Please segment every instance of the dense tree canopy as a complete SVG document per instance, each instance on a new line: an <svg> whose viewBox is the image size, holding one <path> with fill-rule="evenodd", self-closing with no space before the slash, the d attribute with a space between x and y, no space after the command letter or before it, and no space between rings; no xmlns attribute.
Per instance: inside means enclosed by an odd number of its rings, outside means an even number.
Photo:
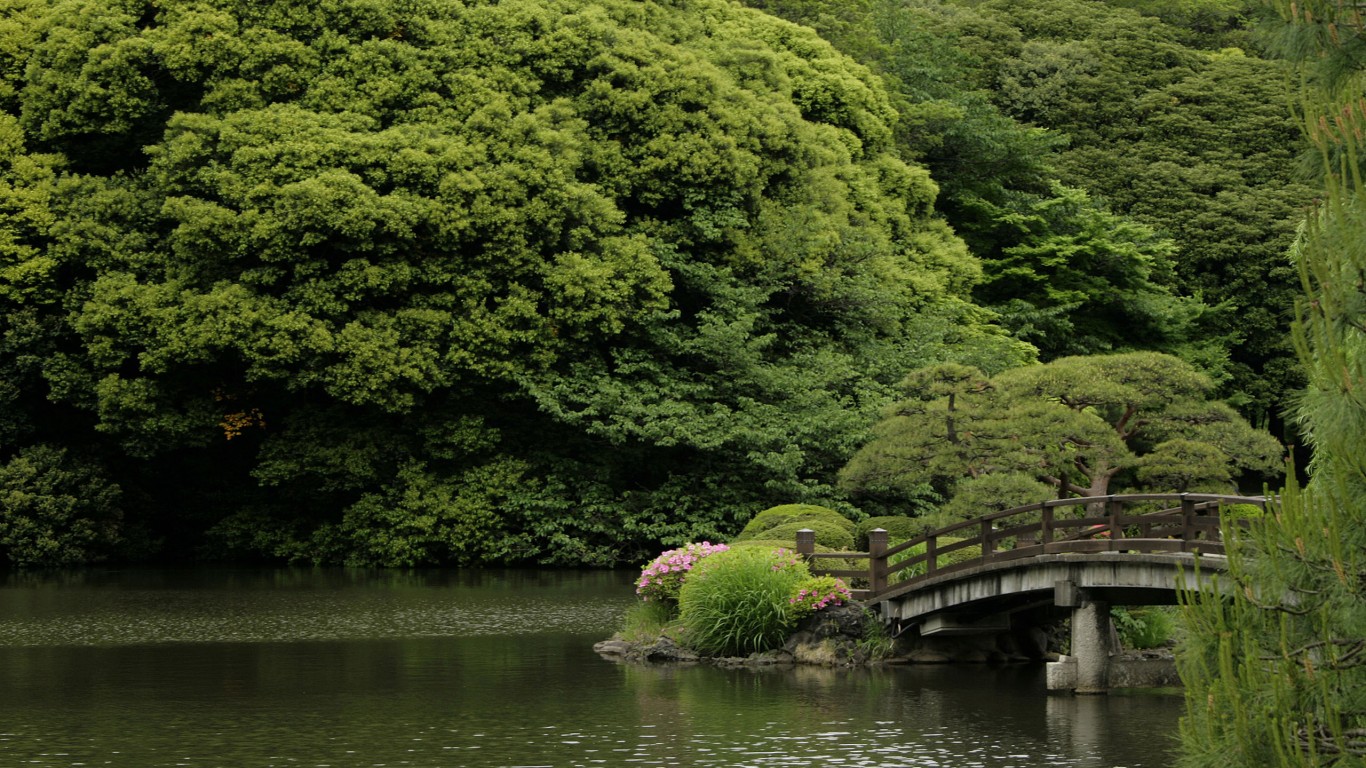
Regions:
<svg viewBox="0 0 1366 768"><path fill-rule="evenodd" d="M1255 15L1257 5L1213 2L1184 4L1184 14L1168 3L1133 0L1115 3L1150 15L1087 0L990 0L981 10L1017 31L1022 43L1008 56L989 42L980 49L981 76L991 83L992 101L1009 115L1066 136L1068 143L1055 164L1062 182L1085 189L1123 215L1172 240L1171 271L1157 280L1185 296L1198 297L1218 309L1193 318L1195 338L1217 339L1227 362L1210 357L1218 348L1180 352L1221 378L1221 393L1256 421L1278 418L1288 395L1302 383L1287 331L1298 283L1284 255L1314 190L1301 180L1296 159L1304 145L1287 110L1285 64L1259 56L1252 36L1230 34L1231 14ZM1161 17L1189 25L1185 30L1162 22Z"/></svg>
<svg viewBox="0 0 1366 768"><path fill-rule="evenodd" d="M1149 226L1110 213L1104 204L1074 184L1063 184L1057 165L1065 137L1028 124L999 105L1001 82L989 74L988 62L1020 58L1023 37L1005 14L980 6L955 3L898 3L870 0L836 3L808 0L748 0L751 5L815 27L838 46L873 67L886 80L901 118L895 138L902 155L922 161L942 188L940 210L983 262L984 281L973 291L974 299L997 312L1001 324L1039 348L1043 359L1141 348L1174 351L1220 366L1225 342L1199 337L1196 326L1209 309L1198 297L1185 296L1172 285L1174 244ZM1102 92L1085 97L1115 100L1117 96Z"/></svg>
<svg viewBox="0 0 1366 768"><path fill-rule="evenodd" d="M98 519L165 537L172 547L375 565L518 560L605 563L636 558L659 543L720 535L772 502L837 499L829 481L905 369L956 356L1010 366L1031 357L966 300L980 269L934 210L937 189L926 171L897 157L893 110L873 76L803 28L717 0L672 4L578 0L487 2L26 0L0 20L0 344L4 344L0 450L7 490L43 486L38 473L82 462L90 479L118 477L122 496L100 496ZM11 562L30 557L7 539Z"/></svg>
<svg viewBox="0 0 1366 768"><path fill-rule="evenodd" d="M885 77L903 118L896 136L903 153L924 163L941 186L943 214L983 260L986 279L973 296L999 313L1003 324L1039 347L1043 358L1143 349L1174 353L1217 378L1219 393L1257 423L1274 422L1301 379L1286 331L1297 282L1284 254L1314 189L1300 181L1296 159L1303 147L1284 95L1287 72L1283 63L1262 57L1252 27L1261 5L1250 0L947 0L921 3L803 0L748 0L751 4L811 26ZM1056 291L1045 290L1070 255L1101 269Z"/></svg>
<svg viewBox="0 0 1366 768"><path fill-rule="evenodd" d="M1134 350L1171 352L1215 377L1216 394L1261 419L1295 377L1279 328L1289 274L1280 257L1305 189L1287 182L1296 141L1279 109L1280 66L1255 56L1234 0L1049 0L1042 2L751 0L749 9L728 2L337 0L300 4L235 0L15 0L0 21L0 486L15 514L3 545L10 563L73 562L151 552L380 564L511 562L606 563L639 559L659 545L730 534L757 509L788 502L820 503L858 514L836 479L907 371L950 363L994 384L1031 375L1028 362ZM1223 481L1202 437L1112 467L1125 482L1180 487ZM1036 468L956 487L965 494L1033 493ZM950 489L945 476L891 497L900 506ZM1100 481L1075 469L1070 482L1090 488Z"/></svg>

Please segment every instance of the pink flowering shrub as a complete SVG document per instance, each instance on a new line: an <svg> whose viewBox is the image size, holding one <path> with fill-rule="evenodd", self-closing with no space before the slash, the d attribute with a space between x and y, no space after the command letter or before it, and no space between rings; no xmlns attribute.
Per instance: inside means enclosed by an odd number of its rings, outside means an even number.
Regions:
<svg viewBox="0 0 1366 768"><path fill-rule="evenodd" d="M804 617L827 607L840 605L852 599L849 587L840 579L830 576L818 576L803 581L789 600L790 604L799 617Z"/></svg>
<svg viewBox="0 0 1366 768"><path fill-rule="evenodd" d="M714 553L729 550L726 544L712 544L706 541L698 543L689 543L683 547L663 552L645 567L636 582L636 593L646 601L664 601L676 604L685 575L703 558Z"/></svg>
<svg viewBox="0 0 1366 768"><path fill-rule="evenodd" d="M794 550L783 548L777 548L772 551L773 564L770 570L777 571L795 568L799 568L804 561L802 557Z"/></svg>

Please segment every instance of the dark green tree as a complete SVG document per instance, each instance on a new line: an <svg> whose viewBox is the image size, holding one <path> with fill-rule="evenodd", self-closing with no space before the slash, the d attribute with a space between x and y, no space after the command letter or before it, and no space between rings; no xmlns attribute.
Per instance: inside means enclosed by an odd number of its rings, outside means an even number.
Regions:
<svg viewBox="0 0 1366 768"><path fill-rule="evenodd" d="M1226 353L1223 340L1194 333L1209 309L1200 299L1173 289L1171 257L1177 246L1152 228L1113 214L1079 187L1062 184L1056 165L1064 137L1013 118L997 106L1006 79L991 71L988 61L1033 61L1020 30L991 10L955 3L904 3L881 0L841 3L806 0L750 0L748 4L816 28L838 47L869 65L886 79L899 117L895 137L902 155L922 162L942 189L937 207L983 262L984 280L973 293L975 299L998 313L1002 325L1039 348L1042 359L1134 349L1173 351L1217 369ZM1022 98L1043 98L1021 86ZM1088 92L1075 98L1095 100L1102 96Z"/></svg>
<svg viewBox="0 0 1366 768"><path fill-rule="evenodd" d="M1062 183L1085 190L1117 214L1143 225L1173 244L1169 270L1155 275L1155 281L1182 296L1199 299L1216 310L1190 314L1185 337L1204 343L1157 346L1197 363L1220 381L1220 395L1257 423L1278 423L1282 407L1301 380L1287 331L1297 280L1283 256L1304 209L1316 192L1301 181L1295 160L1304 145L1286 111L1282 85L1288 75L1284 63L1261 57L1249 32L1238 49L1216 27L1235 23L1245 9L1218 2L1184 4L1186 14L1147 0L1104 3L1085 0L990 0L973 8L1012 28L1022 41L1011 48L985 48L1003 55L976 57L994 103L1010 116L1065 136L1069 145L1056 156L1055 169ZM1197 23L1202 12L1208 23L1201 35L1162 21Z"/></svg>

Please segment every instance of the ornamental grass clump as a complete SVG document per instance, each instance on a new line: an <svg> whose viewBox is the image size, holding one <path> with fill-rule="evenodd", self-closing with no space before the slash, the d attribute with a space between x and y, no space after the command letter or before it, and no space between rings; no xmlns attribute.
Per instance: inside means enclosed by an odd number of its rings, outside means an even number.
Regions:
<svg viewBox="0 0 1366 768"><path fill-rule="evenodd" d="M663 552L643 568L636 582L636 592L645 602L658 601L677 605L681 586L687 574L705 557L730 549L726 544L713 544L705 541L690 543L680 548Z"/></svg>
<svg viewBox="0 0 1366 768"><path fill-rule="evenodd" d="M738 548L708 557L697 565L684 582L679 594L680 622L683 629L682 640L696 652L706 655L735 655L767 651L781 647L795 626L801 612L789 600L811 576L805 562L791 550Z"/></svg>
<svg viewBox="0 0 1366 768"><path fill-rule="evenodd" d="M841 579L829 575L810 578L800 584L795 594L788 600L798 619L803 618L828 607L841 605L853 599L849 588Z"/></svg>

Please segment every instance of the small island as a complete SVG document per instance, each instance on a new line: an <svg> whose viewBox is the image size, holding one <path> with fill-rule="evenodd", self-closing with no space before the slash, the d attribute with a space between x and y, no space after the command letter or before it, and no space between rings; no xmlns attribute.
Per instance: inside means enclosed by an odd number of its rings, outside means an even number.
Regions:
<svg viewBox="0 0 1366 768"><path fill-rule="evenodd" d="M874 552L893 552L880 562L897 561L892 581L909 581L925 575L924 541L938 538L934 532L887 549L887 530L879 528L864 531L832 509L811 505L782 505L757 514L733 544L694 543L664 552L644 567L635 584L642 601L627 613L622 631L595 646L597 652L610 660L652 664L707 663L722 666L762 667L803 664L837 667L916 663L1052 663L1049 669L1050 688L1100 694L1109 687L1166 687L1178 684L1171 652L1173 621L1169 611L1159 607L1127 608L1099 605L1106 612L1101 637L1076 640L1054 606L1030 605L1028 619L926 632L917 625L898 625L853 597L870 594L857 569L831 569L858 556L867 570L870 554L844 551L813 554L815 527L872 540ZM1095 646L1107 656L1104 681L1090 689L1075 683L1080 665L1066 655L1069 642ZM950 559L967 567L982 549L980 544L952 549L938 562L952 570ZM1059 541L1061 548L1091 549L1092 521L1082 517L1072 527L1082 530L1073 542ZM799 530L795 549L771 531ZM1152 517L1169 525L1180 520L1160 513ZM1206 516L1213 521L1213 537L1218 537L1218 517ZM859 589L830 573L852 578ZM1201 545L1212 549L1213 539L1204 539ZM1157 543L1166 539L1127 539ZM1204 511L1191 502L1188 511Z"/></svg>

